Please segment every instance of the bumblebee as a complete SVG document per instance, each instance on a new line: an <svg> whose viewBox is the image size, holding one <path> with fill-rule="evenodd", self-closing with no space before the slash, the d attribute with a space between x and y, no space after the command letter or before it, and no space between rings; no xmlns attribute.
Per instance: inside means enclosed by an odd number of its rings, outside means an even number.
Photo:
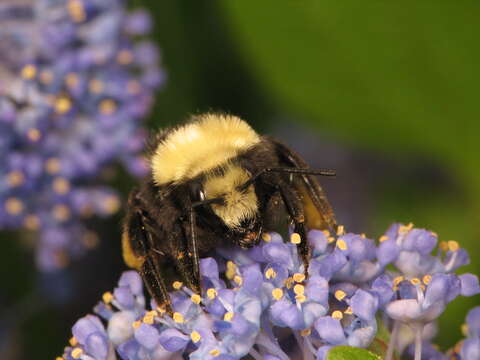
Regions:
<svg viewBox="0 0 480 360"><path fill-rule="evenodd" d="M186 124L159 133L152 139L148 153L150 173L141 185L130 193L123 228L122 245L124 259L127 265L139 271L149 292L159 306L171 314L172 308L169 296L174 281L180 281L196 293L201 293L199 259L214 248L234 244L247 249L259 243L263 231L271 230L270 223L278 209L284 209L295 231L301 237L297 245L307 276L310 252L306 236L307 228L335 230L337 226L333 211L315 175L334 176L335 172L331 170L311 170L303 159L279 141L268 136L260 136L244 121L237 117L223 114L208 113L192 117Z"/></svg>

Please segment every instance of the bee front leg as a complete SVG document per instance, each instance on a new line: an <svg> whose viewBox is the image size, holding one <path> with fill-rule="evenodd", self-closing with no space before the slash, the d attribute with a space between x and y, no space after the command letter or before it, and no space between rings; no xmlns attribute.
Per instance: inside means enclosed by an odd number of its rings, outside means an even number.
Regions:
<svg viewBox="0 0 480 360"><path fill-rule="evenodd" d="M279 190L287 211L294 224L294 232L300 236L300 242L296 243L299 253L304 265L304 273L307 278L308 276L308 270L310 258L310 248L308 244L306 232L304 211L301 200L295 190L282 181L279 186Z"/></svg>
<svg viewBox="0 0 480 360"><path fill-rule="evenodd" d="M164 282L160 275L160 271L156 265L158 262L151 257L155 255L148 255L145 260L140 270L140 274L146 286L148 291L154 299L158 307L164 309L171 316L173 316L173 311L169 295Z"/></svg>
<svg viewBox="0 0 480 360"><path fill-rule="evenodd" d="M200 263L199 259L197 239L196 228L196 222L195 213L193 207L189 207L189 227L187 244L188 254L191 260L193 269L193 282L194 288L193 290L199 294L201 294L200 277Z"/></svg>

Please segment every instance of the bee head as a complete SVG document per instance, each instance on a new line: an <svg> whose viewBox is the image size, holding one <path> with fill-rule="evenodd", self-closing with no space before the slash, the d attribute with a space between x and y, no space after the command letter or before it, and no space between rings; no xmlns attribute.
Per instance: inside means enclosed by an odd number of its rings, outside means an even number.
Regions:
<svg viewBox="0 0 480 360"><path fill-rule="evenodd" d="M221 172L215 172L207 175L203 185L203 196L205 200L219 198L223 200L210 205L213 212L224 224L228 228L231 235L238 240L239 245L243 247L251 247L257 243L261 232L258 201L253 184L247 187L241 187L250 179L251 175L248 171L237 165L229 164L223 168Z"/></svg>

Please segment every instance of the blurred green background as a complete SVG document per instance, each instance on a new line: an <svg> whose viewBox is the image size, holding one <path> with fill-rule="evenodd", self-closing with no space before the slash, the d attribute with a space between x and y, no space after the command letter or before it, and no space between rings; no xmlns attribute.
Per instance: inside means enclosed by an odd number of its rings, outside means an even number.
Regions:
<svg viewBox="0 0 480 360"><path fill-rule="evenodd" d="M437 232L442 240L456 240L469 251L473 262L465 271L480 273L479 247L480 237L480 169L479 152L480 110L478 98L480 80L479 1L367 1L300 0L146 1L134 2L151 9L155 22L155 35L162 52L162 63L168 75L167 86L159 94L148 126L153 130L183 120L190 114L213 110L227 111L245 118L260 132L276 134L318 166L336 168L339 174L335 180L325 180L324 185L339 218L349 229L377 237L394 221L411 222ZM91 309L102 293L112 287L123 268L118 247L120 214L117 218L98 224L103 240L102 246L69 268L69 283L77 295L66 303L55 304L38 293L36 284L47 281L36 274L31 257L12 236L1 255L1 274L13 274L6 281L5 298L10 322L18 331L8 333L10 347L6 359L53 358L61 353L68 340L73 322ZM441 320L439 343L445 350L461 337L460 328L468 308L480 304L480 297L456 299ZM123 180L116 185L126 193L134 182ZM39 303L28 312L21 304L37 298Z"/></svg>

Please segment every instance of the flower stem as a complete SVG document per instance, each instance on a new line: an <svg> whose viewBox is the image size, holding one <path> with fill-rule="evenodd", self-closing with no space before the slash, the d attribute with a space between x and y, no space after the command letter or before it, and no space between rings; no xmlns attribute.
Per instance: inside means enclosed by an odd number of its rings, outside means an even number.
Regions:
<svg viewBox="0 0 480 360"><path fill-rule="evenodd" d="M395 321L393 327L386 355L385 360L392 360L396 344L400 326L400 323L397 321Z"/></svg>
<svg viewBox="0 0 480 360"><path fill-rule="evenodd" d="M422 340L423 326L420 326L420 325L416 327L415 334L415 355L414 360L421 360L422 348Z"/></svg>

